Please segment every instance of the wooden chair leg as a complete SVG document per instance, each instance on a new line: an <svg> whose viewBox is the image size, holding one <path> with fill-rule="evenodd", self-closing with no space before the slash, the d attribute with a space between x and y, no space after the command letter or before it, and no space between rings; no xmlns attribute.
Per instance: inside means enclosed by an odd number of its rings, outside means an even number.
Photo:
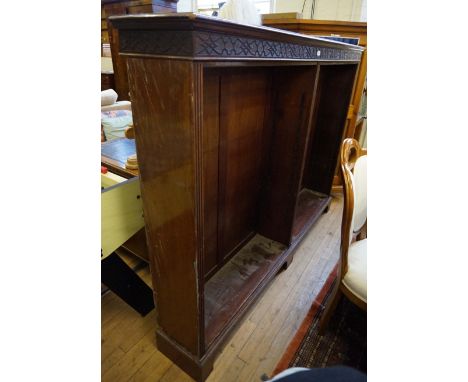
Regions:
<svg viewBox="0 0 468 382"><path fill-rule="evenodd" d="M339 301L342 296L342 293L340 288L340 284L339 280L336 280L336 284L334 287L331 295L320 320L318 329L320 335L323 335L330 319L335 310L336 307Z"/></svg>

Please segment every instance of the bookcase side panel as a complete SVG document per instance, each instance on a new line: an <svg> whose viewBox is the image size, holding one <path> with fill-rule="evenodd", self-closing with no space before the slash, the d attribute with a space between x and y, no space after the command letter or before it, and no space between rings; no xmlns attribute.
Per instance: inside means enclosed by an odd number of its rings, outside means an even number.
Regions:
<svg viewBox="0 0 468 382"><path fill-rule="evenodd" d="M200 353L199 327L200 327L198 267L198 261L196 193L196 165L194 71L193 63L189 61L128 57L129 79L136 139L137 153L140 170L140 178L149 253L152 269L152 279L156 292L156 305L159 327L167 336L195 356Z"/></svg>

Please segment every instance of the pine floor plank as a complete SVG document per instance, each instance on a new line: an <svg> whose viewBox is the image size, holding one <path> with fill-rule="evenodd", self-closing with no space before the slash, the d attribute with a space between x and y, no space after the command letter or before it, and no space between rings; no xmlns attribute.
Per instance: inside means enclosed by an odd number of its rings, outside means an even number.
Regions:
<svg viewBox="0 0 468 382"><path fill-rule="evenodd" d="M101 364L101 375L103 375L109 371L110 371L113 366L117 364L124 357L126 353L119 348L117 347L110 351L109 353L105 359L102 359Z"/></svg>
<svg viewBox="0 0 468 382"><path fill-rule="evenodd" d="M126 313L122 313L117 319L107 325L103 326L101 330L101 357L103 361L117 348L125 341L126 337L134 334L134 328L138 327L142 318L139 314L134 311ZM126 304L123 301L122 304Z"/></svg>
<svg viewBox="0 0 468 382"><path fill-rule="evenodd" d="M338 258L341 223L342 196L333 198L328 214L323 215L314 227L306 236L297 250L293 261L288 269L279 273L249 310L216 360L213 371L206 382L258 382L263 373L270 375L308 311L311 303L322 287ZM188 382L193 380L157 350L155 346L155 334L156 316L155 310L144 319L111 292L102 297L102 381L117 381ZM149 284L150 280L149 267L137 271L139 275Z"/></svg>
<svg viewBox="0 0 468 382"><path fill-rule="evenodd" d="M228 344L217 358L212 372L206 382L219 381L223 381L230 378L230 373L232 372L230 365L238 358L237 355L257 327L257 325L248 319L245 319ZM243 364L245 367L245 361L241 360Z"/></svg>
<svg viewBox="0 0 468 382"><path fill-rule="evenodd" d="M240 357L234 357L234 361L233 359L229 364L225 365L225 369L220 379L216 379L219 381L228 382L235 382L240 374L241 374L243 369L246 367L247 363L239 358Z"/></svg>
<svg viewBox="0 0 468 382"><path fill-rule="evenodd" d="M150 330L145 337L144 337L134 346L115 364L104 373L101 378L102 382L114 382L129 381L134 374L142 367L157 350L156 348L154 332Z"/></svg>
<svg viewBox="0 0 468 382"><path fill-rule="evenodd" d="M193 382L192 378L191 378L178 367L176 365L172 364L168 370L159 381L162 382Z"/></svg>
<svg viewBox="0 0 468 382"><path fill-rule="evenodd" d="M165 375L169 368L173 365L171 361L160 352L156 351L131 378L130 381L135 382L143 382L158 381Z"/></svg>
<svg viewBox="0 0 468 382"><path fill-rule="evenodd" d="M101 331L105 328L109 328L110 326L115 325L120 321L117 315L127 315L131 312L131 308L127 304L122 304L120 298L115 295L115 294L108 292L104 298L102 298L101 311Z"/></svg>

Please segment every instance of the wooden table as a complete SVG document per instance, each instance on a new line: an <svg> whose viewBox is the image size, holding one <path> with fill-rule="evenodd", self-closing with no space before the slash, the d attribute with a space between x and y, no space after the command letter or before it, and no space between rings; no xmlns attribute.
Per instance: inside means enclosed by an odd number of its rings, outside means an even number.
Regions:
<svg viewBox="0 0 468 382"><path fill-rule="evenodd" d="M107 167L112 172L125 178L129 179L133 177L139 176L139 171L127 169L125 165L127 157L136 153L135 141L130 139L120 138L101 143L101 165Z"/></svg>

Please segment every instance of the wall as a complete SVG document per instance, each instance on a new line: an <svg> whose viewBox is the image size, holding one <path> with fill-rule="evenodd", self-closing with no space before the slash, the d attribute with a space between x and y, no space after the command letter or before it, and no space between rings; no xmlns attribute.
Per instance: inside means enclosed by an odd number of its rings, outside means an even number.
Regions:
<svg viewBox="0 0 468 382"><path fill-rule="evenodd" d="M367 22L367 0L363 0L362 2L361 13L361 21L363 21Z"/></svg>
<svg viewBox="0 0 468 382"><path fill-rule="evenodd" d="M192 12L195 7L195 0L179 0L179 2L177 4L177 12Z"/></svg>
<svg viewBox="0 0 468 382"><path fill-rule="evenodd" d="M315 6L314 19L327 20L356 21L366 21L367 0L315 0ZM312 0L306 0L304 5L304 0L276 0L276 13L291 12L297 12L301 13L304 6L303 16L305 18L311 18Z"/></svg>
<svg viewBox="0 0 468 382"><path fill-rule="evenodd" d="M296 12L301 13L303 8L304 0L276 0L275 5L275 13L281 13ZM304 8L304 15L310 15L311 5L312 4L311 0L306 0Z"/></svg>
<svg viewBox="0 0 468 382"><path fill-rule="evenodd" d="M314 19L327 20L358 21L367 21L367 0L315 0L315 6ZM311 18L311 13L313 0L305 0L274 0L275 13L279 13L296 12L301 13L304 5L303 18ZM196 0L179 0L177 6L178 12L191 12L196 7Z"/></svg>
<svg viewBox="0 0 468 382"><path fill-rule="evenodd" d="M316 0L316 7L314 15L314 19L332 20L355 21L361 21L361 16L362 0Z"/></svg>

